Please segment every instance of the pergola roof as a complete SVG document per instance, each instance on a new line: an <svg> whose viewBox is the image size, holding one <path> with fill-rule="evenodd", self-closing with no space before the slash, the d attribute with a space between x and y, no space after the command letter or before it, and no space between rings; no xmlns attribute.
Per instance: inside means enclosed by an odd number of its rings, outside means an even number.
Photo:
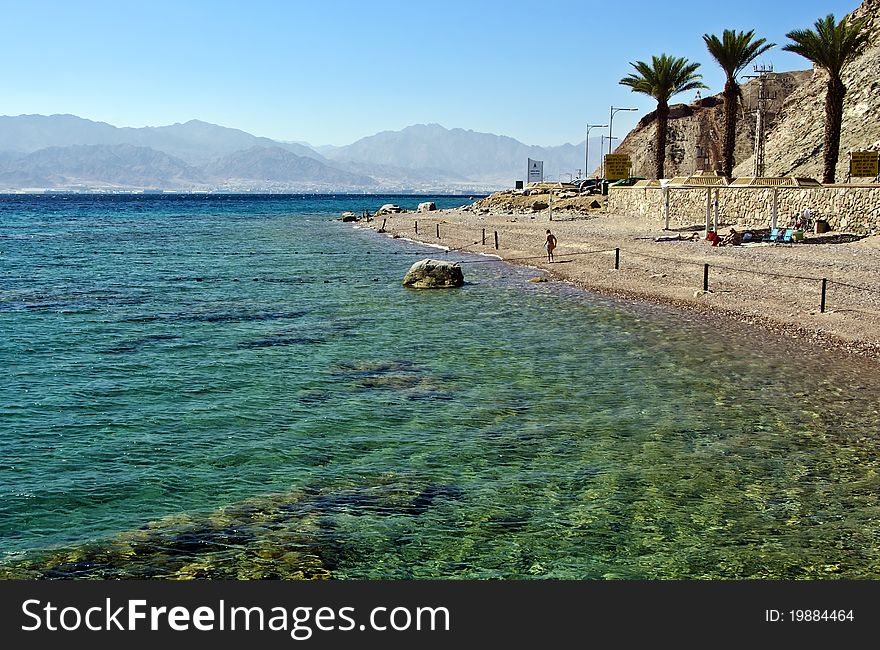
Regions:
<svg viewBox="0 0 880 650"><path fill-rule="evenodd" d="M683 186L692 187L727 187L727 179L723 176L711 173L698 172L689 176L681 176L672 178L669 182L669 186L679 187Z"/></svg>
<svg viewBox="0 0 880 650"><path fill-rule="evenodd" d="M801 178L790 176L782 177L742 177L735 179L731 185L738 187L821 187L821 183L814 179L810 178Z"/></svg>

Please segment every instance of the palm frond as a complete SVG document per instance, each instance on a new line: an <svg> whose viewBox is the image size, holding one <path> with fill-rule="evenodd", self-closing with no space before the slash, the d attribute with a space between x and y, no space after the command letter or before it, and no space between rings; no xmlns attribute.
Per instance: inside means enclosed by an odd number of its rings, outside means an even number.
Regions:
<svg viewBox="0 0 880 650"><path fill-rule="evenodd" d="M662 54L658 56L653 56L651 62L638 61L630 63L635 72L620 80L620 84L630 87L634 91L654 97L659 102L667 102L673 95L690 90L707 87L701 81L702 75L696 73L700 63L689 62L686 58Z"/></svg>
<svg viewBox="0 0 880 650"><path fill-rule="evenodd" d="M734 80L741 73L744 68L756 58L775 46L775 43L767 43L765 38L754 39L754 29L747 32L730 30L724 30L721 39L714 35L704 34L703 39L710 54L724 71L728 80Z"/></svg>
<svg viewBox="0 0 880 650"><path fill-rule="evenodd" d="M860 55L871 41L873 34L864 18L850 21L846 17L837 23L833 14L829 14L824 18L818 19L814 24L814 29L793 30L785 35L793 42L784 46L783 50L793 52L807 59L827 71L835 78L839 77L843 68Z"/></svg>

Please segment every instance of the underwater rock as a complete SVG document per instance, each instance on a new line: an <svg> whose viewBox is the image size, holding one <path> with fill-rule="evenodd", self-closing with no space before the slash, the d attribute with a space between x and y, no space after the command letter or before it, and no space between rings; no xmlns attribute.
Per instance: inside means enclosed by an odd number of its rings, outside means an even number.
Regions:
<svg viewBox="0 0 880 650"><path fill-rule="evenodd" d="M343 485L318 485L255 497L206 513L170 515L107 539L91 541L71 547L36 550L0 562L0 580L127 579L321 580L333 577L333 568L358 559L363 552L350 538L346 538L340 523L354 516L387 517L420 516L441 502L464 499L464 493L457 485L427 484L389 472L365 482L348 481Z"/></svg>
<svg viewBox="0 0 880 650"><path fill-rule="evenodd" d="M462 269L457 265L449 262L430 259L424 259L413 264L404 277L403 286L417 288L450 288L463 286L464 280Z"/></svg>

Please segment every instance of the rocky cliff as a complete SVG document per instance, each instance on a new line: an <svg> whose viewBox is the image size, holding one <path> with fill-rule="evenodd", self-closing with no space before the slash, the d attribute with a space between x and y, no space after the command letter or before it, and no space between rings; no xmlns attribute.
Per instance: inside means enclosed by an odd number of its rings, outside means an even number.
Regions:
<svg viewBox="0 0 880 650"><path fill-rule="evenodd" d="M824 105L827 73L817 69L808 73L810 78L785 99L775 122L768 131L765 149L765 163L768 175L793 175L822 179L822 151L824 132ZM880 150L880 39L880 0L865 0L850 16L856 18L866 17L874 30L874 42L859 58L844 69L843 79L848 91L844 101L843 120L836 180L843 181L847 177L850 150ZM752 157L738 158L740 164L734 169L737 175L748 175L752 165Z"/></svg>
<svg viewBox="0 0 880 650"><path fill-rule="evenodd" d="M769 103L765 150L765 175L790 175L821 178L824 125L824 101L827 76L821 69L768 74L768 90L773 99ZM875 30L875 43L844 71L844 81L848 89L845 104L837 178L842 181L847 175L849 150L880 149L880 44L876 37L880 30L880 0L866 0L850 15L855 18L867 17ZM671 107L665 176L669 177L689 174L698 169L714 169L721 156L723 116L723 99L719 94L688 104L676 104ZM754 164L755 114L753 110L757 101L758 81L754 78L742 86L743 101L737 125L736 164L734 172L736 176L751 176ZM649 113L626 137L616 151L632 155L634 175L654 177L653 153L656 125L655 113ZM811 27L816 16L792 27Z"/></svg>
<svg viewBox="0 0 880 650"><path fill-rule="evenodd" d="M670 106L669 128L665 168L667 177L686 175L702 169L713 170L721 159L723 129L724 99L719 94L696 100L690 104L674 104ZM656 113L652 112L645 116L625 138L615 152L629 154L633 161L633 175L654 178L654 149L656 138ZM755 142L755 111L758 94L758 81L754 78L742 86L742 98L737 126L735 161L751 161ZM778 122L784 102L813 76L809 70L767 74L767 86L771 99L768 103L767 119L771 127ZM766 172L772 173L769 164Z"/></svg>

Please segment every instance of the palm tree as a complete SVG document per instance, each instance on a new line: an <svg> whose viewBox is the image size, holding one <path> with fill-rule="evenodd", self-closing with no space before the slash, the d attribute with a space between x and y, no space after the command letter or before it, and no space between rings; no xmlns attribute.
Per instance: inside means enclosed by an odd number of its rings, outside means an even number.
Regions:
<svg viewBox="0 0 880 650"><path fill-rule="evenodd" d="M847 90L841 78L842 69L857 57L871 40L872 34L866 27L865 18L849 21L845 17L837 24L832 13L814 23L816 29L794 30L785 35L794 42L783 47L784 50L799 54L827 72L829 77L827 84L825 103L825 120L823 162L823 183L834 183L836 167L839 152L843 105L843 101Z"/></svg>
<svg viewBox="0 0 880 650"><path fill-rule="evenodd" d="M722 151L723 174L729 179L733 175L737 109L741 90L735 79L748 64L774 46L774 43L767 43L765 38L754 40L754 29L747 32L737 32L733 30L725 30L721 39L714 35L704 34L703 38L709 52L724 71L726 78L723 94L724 100L724 137Z"/></svg>
<svg viewBox="0 0 880 650"><path fill-rule="evenodd" d="M662 54L658 57L653 55L651 65L641 61L630 63L637 72L619 80L621 85L629 86L633 91L648 95L656 99L657 103L656 115L657 119L657 129L655 153L655 167L657 178L663 179L669 110L668 102L671 97L685 91L706 87L700 80L703 76L696 73L700 63L691 63L686 59Z"/></svg>

